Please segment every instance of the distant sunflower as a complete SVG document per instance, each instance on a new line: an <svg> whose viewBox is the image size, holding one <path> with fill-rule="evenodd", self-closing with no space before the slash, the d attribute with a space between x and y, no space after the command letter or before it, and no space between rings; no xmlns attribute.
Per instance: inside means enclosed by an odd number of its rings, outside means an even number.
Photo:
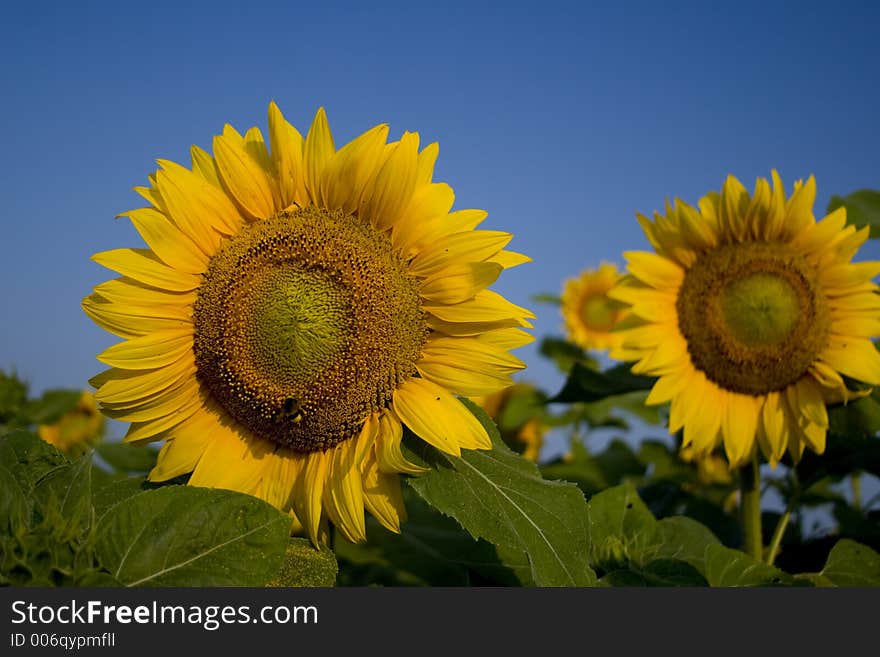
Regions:
<svg viewBox="0 0 880 657"><path fill-rule="evenodd" d="M55 422L48 424L41 424L37 426L37 434L41 439L57 448L61 451L71 455L78 455L84 452L92 445L101 439L104 429L104 419L99 411L94 395L89 391L84 391L75 407L65 413Z"/></svg>
<svg viewBox="0 0 880 657"><path fill-rule="evenodd" d="M671 401L670 431L684 430L683 443L703 455L722 442L732 467L749 460L757 443L770 463L777 463L787 448L797 461L807 447L820 454L824 451L828 420L825 403L852 397L841 375L873 385L880 385L880 355L870 339L880 334L880 294L872 280L880 271L880 262L850 262L868 236L868 228L847 227L844 207L817 222L812 212L816 193L815 181L797 182L789 199L775 170L772 188L767 180L758 178L753 196L733 176L727 179L720 195L712 192L699 201L699 210L677 200L652 222L639 214L639 220L656 253L636 252L626 253L630 276L610 296L630 304L634 324L623 332L623 347L635 355L634 372L660 377L647 399L651 405Z"/></svg>
<svg viewBox="0 0 880 657"><path fill-rule="evenodd" d="M561 311L569 339L582 348L602 350L612 349L620 345L620 335L611 331L625 315L625 305L609 297L608 293L620 280L621 274L613 264L602 263L598 269L586 269L578 277L568 279L564 285L562 297Z"/></svg>
<svg viewBox="0 0 880 657"><path fill-rule="evenodd" d="M378 125L337 150L322 108L304 139L272 103L269 108L269 149L257 127L242 136L228 125L213 141L213 156L193 146L192 170L162 159L149 187L136 189L153 207L125 212L149 247L97 253L93 259L123 276L97 286L82 307L95 322L126 340L103 351L97 358L112 368L92 379L103 411L112 418L131 422L127 442L166 440L150 479L161 481L191 472L189 484L238 490L293 511L315 542L325 538L327 518L351 541L365 539L364 508L395 532L405 514L397 474L420 472L401 453L402 424L445 453L492 447L484 428L455 396L489 394L510 385L510 374L525 366L508 351L533 339L521 330L534 315L487 289L504 269L530 260L506 249L510 233L474 229L487 215L478 209L450 212L454 195L448 184L431 182L438 145L419 150L419 135L405 132L399 141L387 143L388 126Z"/></svg>

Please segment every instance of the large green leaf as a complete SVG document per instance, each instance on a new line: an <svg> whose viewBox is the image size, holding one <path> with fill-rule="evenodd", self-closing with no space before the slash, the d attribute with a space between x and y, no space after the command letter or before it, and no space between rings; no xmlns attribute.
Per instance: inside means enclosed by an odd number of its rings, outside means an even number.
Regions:
<svg viewBox="0 0 880 657"><path fill-rule="evenodd" d="M708 546L720 544L718 540L706 527L688 518L674 517L656 520L631 486L623 485L606 490L592 497L589 504L592 565L600 572L605 573L601 581L603 585L626 586L706 586L704 555Z"/></svg>
<svg viewBox="0 0 880 657"><path fill-rule="evenodd" d="M128 586L261 586L278 573L288 542L290 520L288 516L259 499L232 491L181 486L168 486L129 497L110 509L100 520L97 529L97 554L101 563L121 583Z"/></svg>
<svg viewBox="0 0 880 657"><path fill-rule="evenodd" d="M836 195L832 196L828 206L829 213L841 206L845 206L847 213L847 223L860 227L870 226L870 237L875 238L880 237L880 191L868 189L862 189L843 197Z"/></svg>
<svg viewBox="0 0 880 657"><path fill-rule="evenodd" d="M706 549L711 545L720 545L718 538L704 525L690 518L683 516L676 516L662 519L658 521L654 540L651 545L647 546L641 556L643 561L650 561L663 559L681 561L690 565L702 574L706 574Z"/></svg>
<svg viewBox="0 0 880 657"><path fill-rule="evenodd" d="M96 519L100 519L105 513L118 504L135 495L143 492L147 489L145 481L142 477L130 477L109 482L99 486L93 484L92 504L94 509Z"/></svg>
<svg viewBox="0 0 880 657"><path fill-rule="evenodd" d="M601 372L596 371L579 363L575 363L568 378L561 391L549 401L554 403L593 402L615 395L637 391L651 389L655 382L655 378L637 375L630 373L630 365L623 364Z"/></svg>
<svg viewBox="0 0 880 657"><path fill-rule="evenodd" d="M706 551L706 577L711 587L748 587L793 585L797 583L794 577L772 566L765 564L738 550L731 549L720 545L710 545Z"/></svg>
<svg viewBox="0 0 880 657"><path fill-rule="evenodd" d="M316 549L309 540L300 538L291 538L287 546L280 570L269 582L266 586L277 587L329 587L335 584L338 568L335 556L328 548Z"/></svg>
<svg viewBox="0 0 880 657"><path fill-rule="evenodd" d="M848 539L840 539L831 550L826 563L822 571L818 573L808 573L798 576L806 579L819 586L857 587L872 586L880 586L880 555L870 547Z"/></svg>
<svg viewBox="0 0 880 657"><path fill-rule="evenodd" d="M484 425L493 441L493 450L464 450L461 457L449 456L422 443L418 453L432 470L408 481L424 500L441 512L454 518L472 535L518 554L528 554L533 581L539 586L587 586L595 583L595 575L588 565L588 541L586 503L580 490L572 484L544 480L535 465L514 453L503 444L494 425L482 410L468 401L469 407Z"/></svg>

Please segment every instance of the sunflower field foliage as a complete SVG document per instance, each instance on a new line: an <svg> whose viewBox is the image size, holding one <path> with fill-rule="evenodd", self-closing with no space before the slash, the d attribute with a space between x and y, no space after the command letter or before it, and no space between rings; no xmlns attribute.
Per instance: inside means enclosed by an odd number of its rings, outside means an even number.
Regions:
<svg viewBox="0 0 880 657"><path fill-rule="evenodd" d="M388 127L380 124L338 149L322 109L304 136L271 104L267 139L256 127L241 135L229 125L213 140L213 153L193 146L191 166L165 161L138 192L149 206L125 212L147 246L100 252L93 260L120 275L100 285L82 301L86 315L121 340L97 356L108 368L91 379L91 390L49 390L35 398L14 371L0 374L0 584L15 586L688 586L880 586L880 296L880 263L857 257L861 246L880 237L880 192L865 190L831 198L825 219L813 217L816 183L811 178L787 192L776 171L750 193L733 177L693 206L678 200L641 223L653 251L629 251L602 263L574 263L572 278L533 301L560 319L561 334L541 336L538 353L557 369L565 384L547 391L531 380L515 350L529 343L532 313L488 289L507 268L541 265L507 248L511 234L478 228L486 212L453 209L453 189L433 178L437 144L422 145L416 132L388 142Z"/></svg>

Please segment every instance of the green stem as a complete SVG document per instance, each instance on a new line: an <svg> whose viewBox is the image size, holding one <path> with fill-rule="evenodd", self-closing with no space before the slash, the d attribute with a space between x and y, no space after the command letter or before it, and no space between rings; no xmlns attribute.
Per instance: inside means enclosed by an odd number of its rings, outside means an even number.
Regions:
<svg viewBox="0 0 880 657"><path fill-rule="evenodd" d="M791 483L792 491L788 502L784 512L778 521L773 533L768 550L766 561L767 565L773 565L780 549L782 539L789 523L792 513L798 505L801 492L800 485L796 470L791 470Z"/></svg>
<svg viewBox="0 0 880 657"><path fill-rule="evenodd" d="M741 467L740 474L741 512L745 539L745 551L757 560L762 560L763 554L763 542L761 525L760 486L760 475L757 452L756 450L751 463Z"/></svg>
<svg viewBox="0 0 880 657"><path fill-rule="evenodd" d="M853 500L853 508L858 511L861 511L861 482L860 473L858 471L851 473L851 485Z"/></svg>
<svg viewBox="0 0 880 657"><path fill-rule="evenodd" d="M785 511L777 523L769 547L766 562L769 566L773 564L778 554L782 538L790 521L792 510L789 506Z"/></svg>

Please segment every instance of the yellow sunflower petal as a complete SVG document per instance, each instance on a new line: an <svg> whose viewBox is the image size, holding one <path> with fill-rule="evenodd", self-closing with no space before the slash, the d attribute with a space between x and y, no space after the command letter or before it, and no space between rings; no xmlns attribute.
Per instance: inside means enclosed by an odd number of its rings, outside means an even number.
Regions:
<svg viewBox="0 0 880 657"><path fill-rule="evenodd" d="M780 392L770 392L765 398L761 413L761 421L763 432L768 444L766 456L771 465L775 465L783 456L788 445L790 430L785 411L780 400Z"/></svg>
<svg viewBox="0 0 880 657"><path fill-rule="evenodd" d="M194 355L190 352L185 354L172 364L152 370L126 370L115 368L109 372L109 377L98 385L94 384L98 389L95 393L96 400L103 403L128 403L152 396L175 385L184 377L194 377L195 371Z"/></svg>
<svg viewBox="0 0 880 657"><path fill-rule="evenodd" d="M375 454L371 452L365 464L363 474L363 501L368 511L387 529L399 534L401 521L406 519L406 512L400 488L399 476L395 474L387 474L380 471Z"/></svg>
<svg viewBox="0 0 880 657"><path fill-rule="evenodd" d="M165 160L157 160L164 169L157 173L157 180L172 216L179 227L183 228L182 224L190 226L188 234L199 234L202 243L207 246L206 254L213 255L220 244L217 234L229 236L241 230L243 219L233 203L224 192L187 169L173 162Z"/></svg>
<svg viewBox="0 0 880 657"><path fill-rule="evenodd" d="M676 289L680 286L684 276L684 272L680 266L667 258L646 252L627 251L623 254L627 260L629 271L640 279L656 288L669 288Z"/></svg>
<svg viewBox="0 0 880 657"><path fill-rule="evenodd" d="M166 265L152 251L145 249L116 249L99 253L92 256L92 260L105 267L143 283L160 289L181 292L195 290L201 283L201 276L178 271Z"/></svg>
<svg viewBox="0 0 880 657"><path fill-rule="evenodd" d="M273 101L269 107L269 135L272 155L278 176L279 190L283 207L287 207L293 204L306 205L308 198L305 189L303 155L303 139L300 133L289 123L285 119L279 108Z"/></svg>
<svg viewBox="0 0 880 657"><path fill-rule="evenodd" d="M498 231L467 231L453 234L438 240L415 257L411 265L410 270L414 275L427 277L440 272L451 264L466 262L478 262L486 260L494 256L502 250L512 238L511 234Z"/></svg>
<svg viewBox="0 0 880 657"><path fill-rule="evenodd" d="M192 168L193 173L218 189L223 188L221 183L214 159L210 154L200 147L193 145L190 151L191 154Z"/></svg>
<svg viewBox="0 0 880 657"><path fill-rule="evenodd" d="M178 229L161 213L154 209L144 208L123 213L119 216L128 216L141 236L153 252L167 265L183 272L193 274L201 274L207 267L208 258L202 251L198 249L194 242Z"/></svg>
<svg viewBox="0 0 880 657"><path fill-rule="evenodd" d="M315 203L322 204L323 200L320 195L322 175L325 167L335 153L335 146L323 106L317 112L305 140L303 153L304 171L304 182L310 198Z"/></svg>
<svg viewBox="0 0 880 657"><path fill-rule="evenodd" d="M421 296L430 301L443 304L453 304L462 302L472 298L478 293L496 281L503 269L502 265L486 262L473 262L450 267L446 269L439 275L427 278L423 283L420 290Z"/></svg>
<svg viewBox="0 0 880 657"><path fill-rule="evenodd" d="M297 518L301 521L313 543L319 544L320 529L322 516L322 503L327 477L330 454L318 451L303 456L304 464L297 480L291 500Z"/></svg>
<svg viewBox="0 0 880 657"><path fill-rule="evenodd" d="M529 311L510 302L500 295L490 290L482 290L476 294L474 298L460 303L447 305L430 303L423 303L422 308L444 322L490 322L511 319L517 320L520 326L528 327L532 326L524 318L534 318L534 314Z"/></svg>
<svg viewBox="0 0 880 657"><path fill-rule="evenodd" d="M192 348L192 330L179 330L154 333L122 342L108 348L97 356L98 360L108 365L125 369L136 370L145 370L169 365L181 358Z"/></svg>
<svg viewBox="0 0 880 657"><path fill-rule="evenodd" d="M830 346L821 352L820 359L845 375L872 385L880 385L880 354L870 340L864 339L851 339L843 341L833 340Z"/></svg>
<svg viewBox="0 0 880 657"><path fill-rule="evenodd" d="M124 338L135 338L157 332L192 329L192 322L187 319L149 316L148 312L140 312L136 309L128 308L107 302L95 294L82 301L81 306L83 310L94 322L107 331ZM120 308L128 312L119 312Z"/></svg>
<svg viewBox="0 0 880 657"><path fill-rule="evenodd" d="M413 464L404 457L401 449L402 433L402 426L399 419L392 412L388 411L379 416L379 430L376 443L376 455L379 468L386 473L394 473L419 474L427 471L429 469Z"/></svg>
<svg viewBox="0 0 880 657"><path fill-rule="evenodd" d="M331 520L349 541L356 542L362 541L366 538L362 476L355 462L355 445L347 441L337 446L327 454L330 462L327 483L324 490L324 505Z"/></svg>
<svg viewBox="0 0 880 657"><path fill-rule="evenodd" d="M251 219L263 219L272 216L277 209L271 185L263 169L245 149L244 145L226 135L214 136L213 147L219 173L225 188L243 213Z"/></svg>
<svg viewBox="0 0 880 657"><path fill-rule="evenodd" d="M356 211L360 204L365 189L370 181L375 177L378 168L382 163L382 153L387 140L388 128L387 124L380 124L356 138L337 151L327 164L321 181L322 187L322 196L328 209L340 208L349 213Z"/></svg>
<svg viewBox="0 0 880 657"><path fill-rule="evenodd" d="M375 181L372 196L361 206L361 216L365 217L377 230L386 230L396 223L412 197L416 183L419 134L406 132L379 171Z"/></svg>
<svg viewBox="0 0 880 657"><path fill-rule="evenodd" d="M721 419L723 442L728 459L732 467L739 467L750 458L755 444L755 436L757 427L760 399L751 396L734 393L728 393L726 397L725 412Z"/></svg>
<svg viewBox="0 0 880 657"><path fill-rule="evenodd" d="M486 262L497 263L504 269L510 269L533 261L531 257L517 252L507 250L503 250L493 256Z"/></svg>
<svg viewBox="0 0 880 657"><path fill-rule="evenodd" d="M236 428L219 425L214 430L202 456L188 481L189 485L235 490L250 494L255 492L264 468L267 455L274 448L270 443L253 438Z"/></svg>
<svg viewBox="0 0 880 657"><path fill-rule="evenodd" d="M475 339L461 338L436 338L431 340L423 347L422 358L416 366L423 377L452 391L465 396L478 396L494 393L512 384L510 377L513 373L524 368L524 363L504 349Z"/></svg>
<svg viewBox="0 0 880 657"><path fill-rule="evenodd" d="M395 414L417 435L430 444L445 452L456 456L460 455L460 447L472 449L491 449L491 442L484 428L462 403L449 394L444 388L423 379L410 379L404 383L395 391L392 404Z"/></svg>

